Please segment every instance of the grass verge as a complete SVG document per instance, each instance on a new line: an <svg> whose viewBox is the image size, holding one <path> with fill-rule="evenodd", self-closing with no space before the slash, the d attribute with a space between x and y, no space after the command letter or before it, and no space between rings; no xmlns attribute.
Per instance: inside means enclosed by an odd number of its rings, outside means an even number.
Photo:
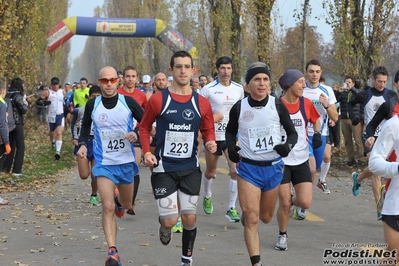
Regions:
<svg viewBox="0 0 399 266"><path fill-rule="evenodd" d="M1 173L0 178L0 192L25 191L46 186L50 186L59 180L59 176L68 171L73 167L77 165L73 154L73 148L70 141L70 135L64 132L62 149L61 154L61 160L55 162L54 157L55 152L51 149L51 145L48 134L47 123L43 123L39 124L34 118L27 116L25 120L25 154L24 163L22 169L23 176L19 177L15 177L10 174Z"/></svg>

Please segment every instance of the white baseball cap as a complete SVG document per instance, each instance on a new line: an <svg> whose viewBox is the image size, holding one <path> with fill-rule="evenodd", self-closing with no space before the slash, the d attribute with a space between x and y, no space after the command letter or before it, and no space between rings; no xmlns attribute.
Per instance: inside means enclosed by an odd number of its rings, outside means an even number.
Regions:
<svg viewBox="0 0 399 266"><path fill-rule="evenodd" d="M150 83L151 79L152 78L148 75L144 75L142 79L142 82L145 83Z"/></svg>

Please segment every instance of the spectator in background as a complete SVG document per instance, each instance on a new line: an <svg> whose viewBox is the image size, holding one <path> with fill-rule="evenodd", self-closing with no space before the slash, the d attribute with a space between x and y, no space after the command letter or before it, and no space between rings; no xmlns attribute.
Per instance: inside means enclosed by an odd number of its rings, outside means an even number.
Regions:
<svg viewBox="0 0 399 266"><path fill-rule="evenodd" d="M4 99L4 98L6 94L6 90L5 85L3 81L0 81L0 167L2 167L4 162L5 156L6 155L10 154L11 150L11 148L9 142L9 135L7 121L7 104ZM8 201L0 197L0 205L7 205Z"/></svg>
<svg viewBox="0 0 399 266"><path fill-rule="evenodd" d="M365 163L361 160L364 156L364 151L362 137L362 124L360 123L354 126L349 116L348 107L348 102L355 97L359 90L355 85L354 78L350 76L346 76L344 84L339 89L337 100L340 104L341 113L340 113L342 134L344 138L344 143L346 151L347 156L347 160L346 165L351 166L364 166ZM356 108L360 108L359 104ZM355 142L355 146L354 148L353 142Z"/></svg>
<svg viewBox="0 0 399 266"><path fill-rule="evenodd" d="M39 123L46 122L46 105L44 105L41 98L44 90L49 89L44 85L40 85L39 89L36 92L36 94L38 98L36 102L37 116Z"/></svg>
<svg viewBox="0 0 399 266"><path fill-rule="evenodd" d="M24 114L26 114L28 110L28 103L24 97L24 86L22 78L14 78L11 82L8 92L5 97L12 99L14 117L16 125L15 129L9 132L9 138L11 149L11 153L6 157L2 171L8 173L9 173L12 167L12 174L15 176L21 176L22 168L24 157L25 150L24 133Z"/></svg>

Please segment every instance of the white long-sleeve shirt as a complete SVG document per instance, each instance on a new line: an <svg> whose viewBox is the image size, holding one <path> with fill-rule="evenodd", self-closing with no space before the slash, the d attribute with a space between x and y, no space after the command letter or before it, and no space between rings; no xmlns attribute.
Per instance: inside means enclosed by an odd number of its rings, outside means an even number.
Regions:
<svg viewBox="0 0 399 266"><path fill-rule="evenodd" d="M392 178L387 190L383 207L382 214L387 215L399 215L399 142L399 117L396 115L384 123L384 124L378 138L373 147L369 161L369 168L372 173L388 178Z"/></svg>

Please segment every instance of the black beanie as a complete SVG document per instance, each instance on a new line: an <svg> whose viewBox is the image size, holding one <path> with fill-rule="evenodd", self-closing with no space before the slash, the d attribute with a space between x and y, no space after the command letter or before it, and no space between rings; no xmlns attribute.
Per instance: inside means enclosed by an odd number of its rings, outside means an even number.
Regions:
<svg viewBox="0 0 399 266"><path fill-rule="evenodd" d="M268 68L263 66L258 66L260 67L255 67L250 69L247 71L245 80L248 85L249 83L254 76L260 73L263 73L268 75L269 79L271 78L270 72Z"/></svg>
<svg viewBox="0 0 399 266"><path fill-rule="evenodd" d="M303 74L301 71L294 69L289 69L283 74L279 80L279 83L282 89L286 91L287 90L299 79L305 76Z"/></svg>

